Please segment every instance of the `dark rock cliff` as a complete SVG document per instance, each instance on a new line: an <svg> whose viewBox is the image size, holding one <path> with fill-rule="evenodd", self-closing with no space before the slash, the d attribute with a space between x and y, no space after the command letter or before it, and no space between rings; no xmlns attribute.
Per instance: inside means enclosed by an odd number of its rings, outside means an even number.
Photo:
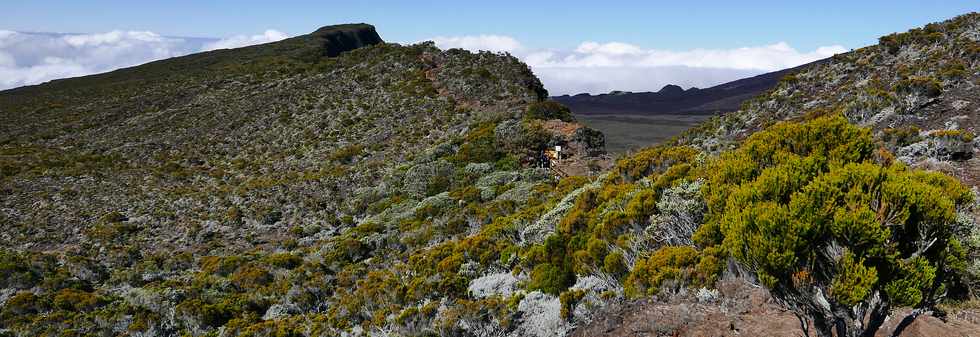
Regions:
<svg viewBox="0 0 980 337"><path fill-rule="evenodd" d="M308 35L306 38L321 42L323 50L323 55L334 57L343 52L370 45L380 44L384 42L376 31L374 26L367 24L348 24L323 27Z"/></svg>

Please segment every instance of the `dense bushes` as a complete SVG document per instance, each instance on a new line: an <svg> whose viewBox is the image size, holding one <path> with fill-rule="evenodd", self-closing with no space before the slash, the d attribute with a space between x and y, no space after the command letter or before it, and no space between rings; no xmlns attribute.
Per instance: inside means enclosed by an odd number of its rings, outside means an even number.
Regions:
<svg viewBox="0 0 980 337"><path fill-rule="evenodd" d="M339 148L335 152L330 155L331 160L343 163L348 164L354 159L364 153L364 146L359 144L354 144Z"/></svg>
<svg viewBox="0 0 980 337"><path fill-rule="evenodd" d="M557 119L568 122L574 121L574 118L569 108L555 101L548 100L548 101L537 102L529 105L525 114L525 118L530 119L550 120Z"/></svg>
<svg viewBox="0 0 980 337"><path fill-rule="evenodd" d="M535 266L530 275L531 279L528 285L528 290L537 290L554 295L558 294L573 284L575 280L575 276L572 271L562 267L561 265L554 265L550 263L544 263Z"/></svg>
<svg viewBox="0 0 980 337"><path fill-rule="evenodd" d="M930 98L939 96L942 92L942 83L934 77L909 77L898 82L894 91L902 93L913 93L923 95Z"/></svg>
<svg viewBox="0 0 980 337"><path fill-rule="evenodd" d="M25 289L36 283L42 276L31 264L29 255L5 250L0 250L0 287L7 288L9 287Z"/></svg>
<svg viewBox="0 0 980 337"><path fill-rule="evenodd" d="M615 174L610 177L616 179L622 179L626 181L635 181L651 174L665 171L669 168L676 164L685 163L692 163L698 152L695 148L687 147L664 146L655 146L641 151L631 156L618 160L613 170Z"/></svg>
<svg viewBox="0 0 980 337"><path fill-rule="evenodd" d="M876 330L893 305L923 307L934 305L948 282L955 279L961 253L949 227L955 220L956 206L966 203L972 196L956 180L941 174L911 170L901 165L882 166L873 162L871 139L868 130L851 126L841 117L823 117L804 124L783 123L752 136L737 151L722 156L711 168L708 223L697 234L703 246L720 245L729 253L756 273L762 282L800 314L810 316L820 334L828 335L836 327L838 336L848 336ZM815 310L813 301L827 301L829 307Z"/></svg>
<svg viewBox="0 0 980 337"><path fill-rule="evenodd" d="M496 125L489 123L477 126L467 134L460 149L455 156L458 161L465 163L478 163L495 162L502 154L495 141L494 130Z"/></svg>
<svg viewBox="0 0 980 337"><path fill-rule="evenodd" d="M722 268L722 258L719 250L715 249L706 252L702 252L691 246L667 246L658 250L647 258L638 260L629 276L624 282L625 290L627 295L633 297L645 295L656 295L663 289L659 288L667 281L673 282L673 287L692 287L713 286Z"/></svg>

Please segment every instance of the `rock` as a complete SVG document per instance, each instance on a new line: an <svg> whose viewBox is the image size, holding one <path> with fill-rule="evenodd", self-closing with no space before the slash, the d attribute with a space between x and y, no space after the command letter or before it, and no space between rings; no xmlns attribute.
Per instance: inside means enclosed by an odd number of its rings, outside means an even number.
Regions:
<svg viewBox="0 0 980 337"><path fill-rule="evenodd" d="M362 23L360 24L351 24L327 26L320 28L308 35L301 37L312 41L318 43L322 49L322 54L329 57L334 57L339 55L344 52L367 46L379 44L384 42L376 31L374 26Z"/></svg>
<svg viewBox="0 0 980 337"><path fill-rule="evenodd" d="M973 143L965 141L957 137L929 137L921 141L898 149L896 154L898 159L908 164L913 164L925 159L932 159L944 161L960 161L967 160L973 157L974 147Z"/></svg>
<svg viewBox="0 0 980 337"><path fill-rule="evenodd" d="M263 320L274 320L282 318L287 317L298 310L295 306L284 304L278 304L278 303L270 306L262 317Z"/></svg>

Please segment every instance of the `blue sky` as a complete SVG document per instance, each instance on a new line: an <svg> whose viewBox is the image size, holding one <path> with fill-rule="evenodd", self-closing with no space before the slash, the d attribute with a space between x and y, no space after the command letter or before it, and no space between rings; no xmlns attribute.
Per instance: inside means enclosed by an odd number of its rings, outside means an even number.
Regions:
<svg viewBox="0 0 980 337"><path fill-rule="evenodd" d="M183 36L222 37L273 28L293 35L307 33L322 25L347 22L368 22L376 25L386 39L393 41L414 41L442 35L496 34L512 36L532 45L544 48L569 48L584 40L619 41L664 49L725 48L785 41L803 49L833 44L855 47L872 43L877 36L980 9L977 1L751 1L607 1L603 2L485 1L205 1L196 0L147 1L9 0L0 5L1 26L9 30L82 33L115 30L147 30L166 35Z"/></svg>
<svg viewBox="0 0 980 337"><path fill-rule="evenodd" d="M980 9L975 1L823 1L806 3L795 1L656 1L555 2L535 1L221 1L10 0L0 3L0 89L41 82L55 78L82 75L205 50L268 42L310 32L323 25L353 22L373 23L386 41L402 43L435 40L438 46L510 52L528 63L553 94L596 93L612 90L655 91L666 84L705 87L744 77L806 63L851 49L875 43L878 36L915 27ZM214 37L212 45L203 40L170 39L165 37ZM74 37L31 34L25 32L79 33Z"/></svg>

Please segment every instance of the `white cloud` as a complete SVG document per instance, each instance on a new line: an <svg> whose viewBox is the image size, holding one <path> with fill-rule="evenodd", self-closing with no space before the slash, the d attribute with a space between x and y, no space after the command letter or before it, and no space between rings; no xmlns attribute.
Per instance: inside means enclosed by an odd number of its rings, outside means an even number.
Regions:
<svg viewBox="0 0 980 337"><path fill-rule="evenodd" d="M512 37L497 35L478 35L475 36L439 37L430 39L440 48L444 49L459 48L474 51L513 52L523 49L521 43Z"/></svg>
<svg viewBox="0 0 980 337"><path fill-rule="evenodd" d="M782 42L769 45L728 49L697 49L682 51L648 49L622 42L583 42L572 50L536 50L525 48L515 39L498 35L480 35L476 36L440 37L432 40L441 48L456 47L473 50L509 51L519 57L532 68L552 94L573 94L583 92L600 93L615 90L638 91L655 91L667 84L676 84L685 87L695 86L704 88L737 79L792 67L814 61L847 51L844 47L838 45L821 47L809 52L801 52Z"/></svg>
<svg viewBox="0 0 980 337"><path fill-rule="evenodd" d="M587 93L605 93L616 90L639 92L648 91L656 91L668 84L674 84L686 88L695 87L704 88L738 79L749 77L763 73L757 70L748 70L717 68L702 68L679 66L638 67L619 66L621 67L534 67L533 70L552 95Z"/></svg>
<svg viewBox="0 0 980 337"><path fill-rule="evenodd" d="M283 32L268 30L262 34L253 36L239 36L220 40L214 39L178 38L162 36L153 32L143 31L116 31L88 34L23 33L0 29L0 90L39 83L59 78L80 76L104 72L166 58L173 57L216 48L229 48L280 40L287 37Z"/></svg>
<svg viewBox="0 0 980 337"><path fill-rule="evenodd" d="M667 84L706 87L748 76L795 66L827 57L846 51L842 46L824 46L811 51L799 51L783 42L760 46L726 49L697 49L681 51L650 49L623 42L584 42L571 50L545 50L528 47L513 37L491 34L468 36L444 36L431 39L441 48L458 48L512 53L530 65L552 94L599 93L613 90L654 91ZM240 35L222 39L173 38L146 31L115 31L91 34L62 34L28 33L0 30L0 89L35 84L54 79L92 74L140 64L155 60L208 50L238 47L286 39L289 35L275 30L268 30L258 35Z"/></svg>
<svg viewBox="0 0 980 337"><path fill-rule="evenodd" d="M210 50L235 48L258 44L273 42L285 39L289 37L287 34L276 30L266 30L263 34L247 36L248 35L239 35L224 39L211 43L205 45L203 50Z"/></svg>

